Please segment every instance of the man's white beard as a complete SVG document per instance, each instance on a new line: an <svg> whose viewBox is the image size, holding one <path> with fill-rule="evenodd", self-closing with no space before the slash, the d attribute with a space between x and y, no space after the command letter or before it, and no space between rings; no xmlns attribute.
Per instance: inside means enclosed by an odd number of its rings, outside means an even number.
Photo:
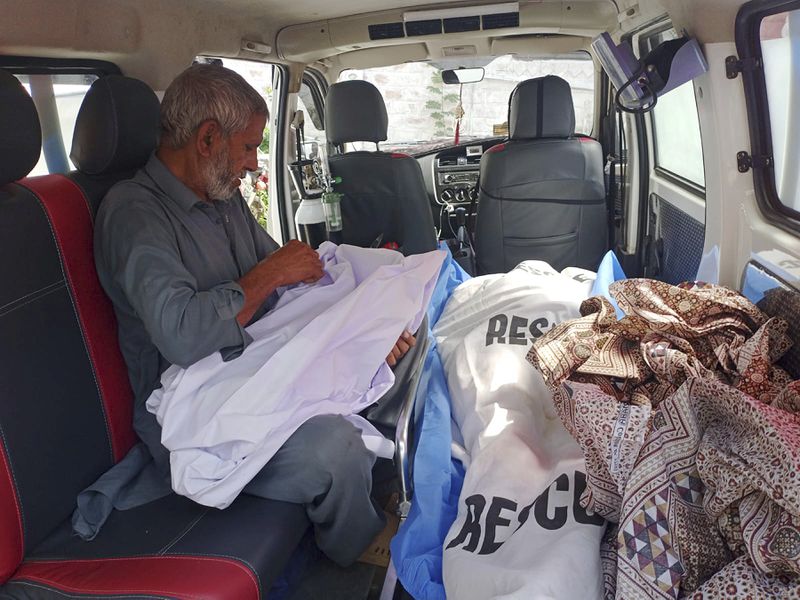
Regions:
<svg viewBox="0 0 800 600"><path fill-rule="evenodd" d="M211 200L226 200L231 197L238 187L232 183L237 176L229 159L229 154L227 146L223 145L217 155L211 158L208 165L205 176L206 180L206 193Z"/></svg>

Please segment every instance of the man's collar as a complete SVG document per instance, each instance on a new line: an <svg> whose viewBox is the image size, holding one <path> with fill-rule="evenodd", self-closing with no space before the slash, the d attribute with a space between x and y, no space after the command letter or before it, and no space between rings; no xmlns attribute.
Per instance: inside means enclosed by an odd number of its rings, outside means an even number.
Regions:
<svg viewBox="0 0 800 600"><path fill-rule="evenodd" d="M165 195L188 212L197 204L203 202L197 194L176 177L172 173L154 152L150 157L144 168L146 172L157 185L161 188Z"/></svg>

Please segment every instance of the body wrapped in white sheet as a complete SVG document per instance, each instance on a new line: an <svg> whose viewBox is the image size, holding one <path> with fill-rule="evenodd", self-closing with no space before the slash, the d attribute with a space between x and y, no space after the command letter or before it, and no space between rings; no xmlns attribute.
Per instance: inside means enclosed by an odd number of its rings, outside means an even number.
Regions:
<svg viewBox="0 0 800 600"><path fill-rule="evenodd" d="M309 418L321 414L353 415L377 400L394 384L394 375L384 360L405 328L414 332L422 321L444 257L441 251L407 257L393 251L324 244L319 249L326 275L314 285L301 285L283 291L275 307L246 331L255 339L238 358L225 363L217 352L184 369L172 365L162 376L162 385L147 401L148 410L154 413L162 427L162 442L169 451L173 490L205 505L226 508L298 427ZM358 426L387 443L372 426L360 417L352 417ZM371 448L379 454L380 444Z"/></svg>
<svg viewBox="0 0 800 600"><path fill-rule="evenodd" d="M553 406L552 397L539 372L524 359L533 341L556 323L579 316L579 307L590 291L594 273L569 268L562 275L543 262L529 260L507 274L474 278L456 289L434 331L446 374L453 407L453 416L463 435L467 472L459 503L458 515L444 542L443 573L447 597L462 600L559 598L564 600L600 598L603 593L599 549L606 522L582 509L578 501L585 482L583 452L563 426Z"/></svg>

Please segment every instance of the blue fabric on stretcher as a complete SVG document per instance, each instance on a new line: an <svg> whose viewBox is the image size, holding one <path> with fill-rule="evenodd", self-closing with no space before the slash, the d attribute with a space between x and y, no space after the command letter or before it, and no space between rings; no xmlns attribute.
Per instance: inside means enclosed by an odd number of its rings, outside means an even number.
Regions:
<svg viewBox="0 0 800 600"><path fill-rule="evenodd" d="M451 458L451 423L450 400L444 372L433 335L429 330L430 345L417 393L417 406L424 406L420 427L418 432L413 474L414 493L410 513L391 543L391 554L399 579L407 591L418 600L444 600L445 594L442 578L442 548L445 537L456 516L459 498L464 478L464 470L460 463ZM428 311L428 322L431 329L436 324L453 289L471 277L447 254Z"/></svg>
<svg viewBox="0 0 800 600"><path fill-rule="evenodd" d="M624 314L618 306L616 302L611 296L609 292L609 286L616 281L626 279L626 276L613 251L608 251L602 260L597 270L597 275L590 294L592 296L602 295L608 299L614 308L618 319L622 318Z"/></svg>

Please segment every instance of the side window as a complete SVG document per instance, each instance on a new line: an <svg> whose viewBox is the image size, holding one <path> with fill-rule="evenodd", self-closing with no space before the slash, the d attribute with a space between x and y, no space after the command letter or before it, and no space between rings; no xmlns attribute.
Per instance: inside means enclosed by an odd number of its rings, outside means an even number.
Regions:
<svg viewBox="0 0 800 600"><path fill-rule="evenodd" d="M326 139L322 117L318 108L319 101L315 100L314 93L308 81L304 79L298 96L297 109L303 111L304 116L303 133L304 140L302 152L304 158L314 158L318 155L320 146L326 144Z"/></svg>
<svg viewBox="0 0 800 600"><path fill-rule="evenodd" d="M800 147L797 143L800 126L796 100L800 87L800 78L798 74L800 45L800 9L765 17L761 22L759 33L767 95L774 164L775 190L783 206L800 212L800 178L797 165L800 158Z"/></svg>
<svg viewBox="0 0 800 600"><path fill-rule="evenodd" d="M91 85L99 76L91 74L15 74L35 102L42 129L43 150L38 162L30 174L32 176L54 173L65 173L76 168L69 158L77 115L84 97Z"/></svg>
<svg viewBox="0 0 800 600"><path fill-rule="evenodd" d="M242 180L241 191L257 221L269 232L270 231L268 215L269 199L270 122L268 119L263 135L263 139L258 151L258 167L257 171L247 173L246 177ZM273 105L273 84L274 66L270 64L252 61L226 58L222 59L198 57L197 61L220 63L224 66L238 73L255 89L263 96L270 110Z"/></svg>
<svg viewBox="0 0 800 600"><path fill-rule="evenodd" d="M659 97L656 105L652 112L652 125L654 134L655 162L656 167L692 184L697 187L705 189L704 166L700 127L694 88L692 82L688 82ZM647 38L645 51L648 51L663 42L677 37L675 30L669 30Z"/></svg>

